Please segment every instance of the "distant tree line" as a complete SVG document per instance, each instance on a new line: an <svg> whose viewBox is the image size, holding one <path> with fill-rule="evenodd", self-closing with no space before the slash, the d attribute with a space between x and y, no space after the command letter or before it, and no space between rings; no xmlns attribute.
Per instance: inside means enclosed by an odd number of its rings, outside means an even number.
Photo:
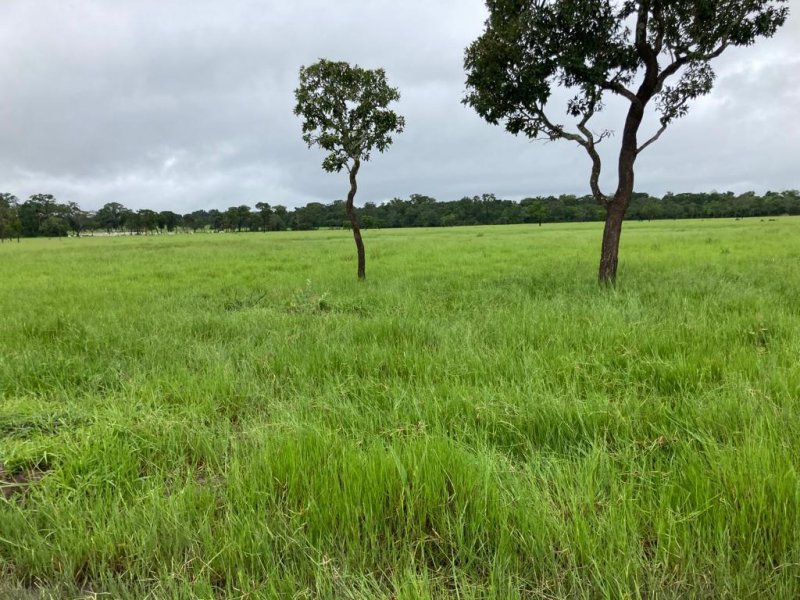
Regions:
<svg viewBox="0 0 800 600"><path fill-rule="evenodd" d="M151 234L171 232L222 232L308 230L323 228L350 228L344 201L338 200L330 204L315 202L293 209L261 202L252 207L245 205L233 206L225 210L199 210L182 215L172 211L132 210L119 203L108 203L96 211L84 211L75 202L61 203L51 194L35 194L23 202L9 193L0 193L0 240L28 237L59 237L99 232L122 234ZM592 196L563 195L530 197L519 201L501 199L492 194L440 202L429 196L414 194L408 199L397 198L381 204L367 202L360 211L360 222L362 229L453 226L604 221L605 213ZM800 215L800 190L759 194L750 191L739 195L729 192L667 194L660 198L644 193L634 193L627 216L628 220L766 217L784 215Z"/></svg>

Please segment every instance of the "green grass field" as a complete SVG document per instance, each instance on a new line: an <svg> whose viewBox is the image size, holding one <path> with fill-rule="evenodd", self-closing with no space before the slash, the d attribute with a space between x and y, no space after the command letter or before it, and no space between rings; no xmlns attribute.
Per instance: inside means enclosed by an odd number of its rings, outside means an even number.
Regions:
<svg viewBox="0 0 800 600"><path fill-rule="evenodd" d="M216 598L798 598L800 591L800 219L631 223L624 230L618 288L601 290L595 283L601 224L366 231L368 281L356 283L353 239L347 231L42 240L0 246L0 597Z"/></svg>

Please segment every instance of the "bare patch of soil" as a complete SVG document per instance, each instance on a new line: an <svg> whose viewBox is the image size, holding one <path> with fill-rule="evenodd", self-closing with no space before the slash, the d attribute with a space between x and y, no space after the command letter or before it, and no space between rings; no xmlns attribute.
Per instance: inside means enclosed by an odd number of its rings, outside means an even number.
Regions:
<svg viewBox="0 0 800 600"><path fill-rule="evenodd" d="M46 469L35 467L12 472L6 469L4 464L0 462L0 492L4 498L8 500L19 494L26 492L32 484L42 479L46 473Z"/></svg>

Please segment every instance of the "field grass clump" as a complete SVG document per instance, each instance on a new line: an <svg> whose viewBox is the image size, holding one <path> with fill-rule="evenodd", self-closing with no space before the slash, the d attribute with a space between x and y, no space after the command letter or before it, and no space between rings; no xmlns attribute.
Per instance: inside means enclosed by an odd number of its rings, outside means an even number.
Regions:
<svg viewBox="0 0 800 600"><path fill-rule="evenodd" d="M620 284L614 289L598 289L594 279L600 231L592 224L365 232L371 279L356 284L349 232L327 232L37 240L0 246L0 597L228 598L800 598L800 270L800 219L629 223L624 238Z"/></svg>

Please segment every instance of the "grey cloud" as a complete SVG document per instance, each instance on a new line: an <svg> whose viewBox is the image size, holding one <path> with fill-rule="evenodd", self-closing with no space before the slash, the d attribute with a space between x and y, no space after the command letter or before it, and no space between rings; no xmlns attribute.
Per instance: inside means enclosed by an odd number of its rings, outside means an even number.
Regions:
<svg viewBox="0 0 800 600"><path fill-rule="evenodd" d="M347 182L320 169L321 153L304 147L292 109L298 67L325 56L373 67L382 66L404 95L398 108L407 118L407 128L386 155L378 156L362 172L360 201L379 201L418 192L446 199L492 191L506 197L556 193L587 193L588 162L581 150L566 143L531 143L485 123L460 103L463 91L462 49L481 32L485 11L481 0L386 0L298 1L99 0L4 0L0 9L0 135L0 187L21 196L45 191L94 209L106 201L183 211L261 201L294 205L343 197ZM800 15L793 15L781 34L752 48L732 51L717 63L719 78L714 93L702 101L641 158L637 188L655 193L692 189L780 189L800 186L795 163L799 148L797 78L800 73ZM601 124L618 127L622 107L611 105ZM609 161L604 184L612 185L613 168ZM613 159L613 138L605 150L608 161ZM794 13L800 12L800 1L792 0Z"/></svg>

